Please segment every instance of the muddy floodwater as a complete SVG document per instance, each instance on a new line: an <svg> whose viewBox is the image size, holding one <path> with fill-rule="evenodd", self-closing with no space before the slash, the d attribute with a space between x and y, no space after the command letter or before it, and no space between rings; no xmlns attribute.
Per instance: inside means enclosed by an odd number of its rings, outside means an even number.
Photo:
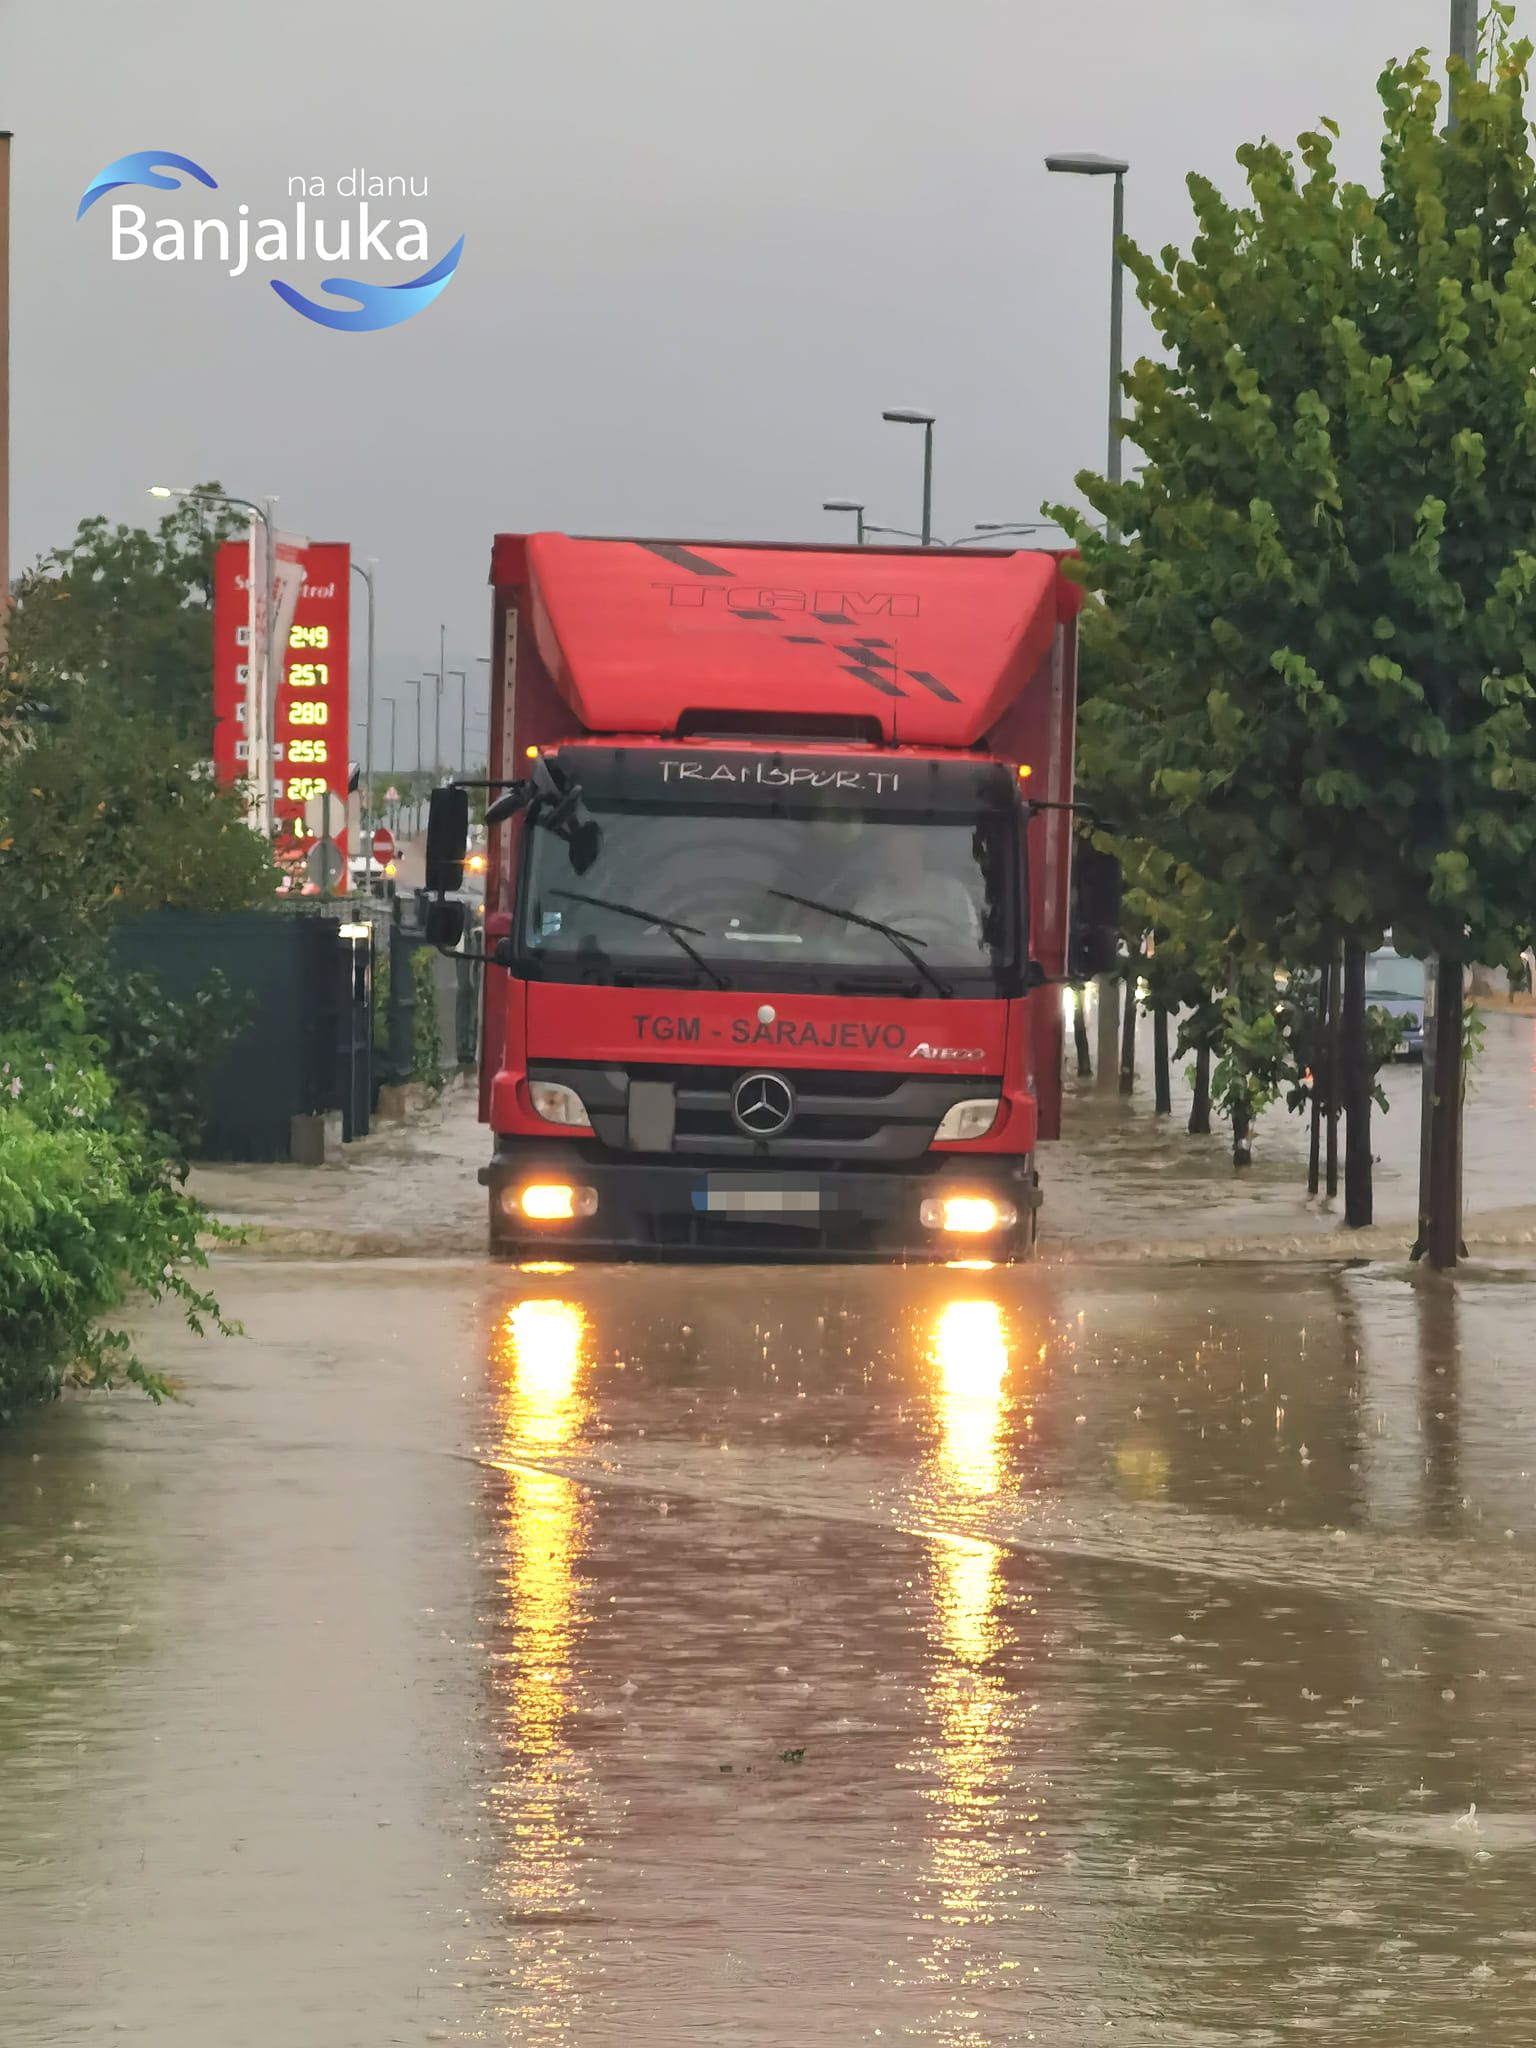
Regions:
<svg viewBox="0 0 1536 2048"><path fill-rule="evenodd" d="M248 1336L203 1347L164 1320L144 1326L151 1355L184 1385L181 1403L71 1402L0 1439L0 2040L17 2048L385 2048L385 2044L1018 2044L1530 2044L1536 2000L1536 1424L1530 1272L1480 1263L1451 1289L1385 1267L1073 1261L996 1271L496 1270L461 1260L222 1261L217 1284Z"/></svg>

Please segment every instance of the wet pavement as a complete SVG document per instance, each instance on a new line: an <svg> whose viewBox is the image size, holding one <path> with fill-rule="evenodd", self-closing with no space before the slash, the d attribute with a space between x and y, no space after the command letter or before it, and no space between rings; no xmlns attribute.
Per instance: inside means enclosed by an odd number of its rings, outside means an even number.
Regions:
<svg viewBox="0 0 1536 2048"><path fill-rule="evenodd" d="M0 2038L30 2043L630 2042L1090 2041L1275 2042L1309 2030L1339 2041L1526 2040L1536 1962L1536 1614L1527 1276L1489 1271L1449 1289L1371 1271L1228 1269L796 1274L591 1272L227 1263L220 1285L253 1334L213 1350L166 1331L156 1355L188 1382L182 1404L70 1403L0 1445L6 1596L0 1683Z"/></svg>
<svg viewBox="0 0 1536 2048"><path fill-rule="evenodd" d="M164 1318L145 1322L144 1343L184 1398L70 1401L0 1438L0 2042L43 2048L123 2041L144 2048L374 2048L390 2043L749 2044L1194 2044L1529 2042L1536 1973L1536 1452L1532 1267L1487 1253L1450 1285L1392 1263L1345 1265L1322 1237L1284 1260L1250 1248L1304 1212L1269 1164L1290 1136L1274 1127L1250 1199L1274 1208L1242 1260L1184 1257L1199 1189L1243 1215L1212 1146L1188 1152L1111 1103L1078 1106L1084 1141L1056 1156L1060 1254L1015 1270L490 1269L473 1252L479 1190L420 1257L376 1257L479 1147L460 1106L305 1184L286 1213L272 1173L235 1176L250 1215L299 1218L317 1248L351 1239L351 1258L222 1257L216 1282L246 1338L204 1346ZM1528 1019L1484 1075L1497 1120L1529 1115ZM1522 1206L1520 1174L1493 1146L1468 1179L1505 1212Z"/></svg>

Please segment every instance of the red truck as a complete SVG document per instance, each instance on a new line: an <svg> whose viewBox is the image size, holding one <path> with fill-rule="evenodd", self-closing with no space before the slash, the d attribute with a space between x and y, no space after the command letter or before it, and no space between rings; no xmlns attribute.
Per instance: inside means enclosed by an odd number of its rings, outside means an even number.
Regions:
<svg viewBox="0 0 1536 2048"><path fill-rule="evenodd" d="M1060 1132L1063 979L1068 971L1077 590L1052 551L951 551L579 538L543 533L496 537L491 568L494 604L480 1110L494 1137L486 1184L493 1253L527 1256L1019 1257L1033 1243L1039 1199L1036 1146ZM462 935L468 788L434 793L428 843L429 936L451 945ZM1098 909L1072 970L1095 971L1115 912Z"/></svg>

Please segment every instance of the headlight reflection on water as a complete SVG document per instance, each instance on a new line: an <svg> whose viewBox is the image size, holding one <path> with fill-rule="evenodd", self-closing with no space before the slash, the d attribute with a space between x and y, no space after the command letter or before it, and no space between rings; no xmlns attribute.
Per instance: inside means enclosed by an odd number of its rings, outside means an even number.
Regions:
<svg viewBox="0 0 1536 2048"><path fill-rule="evenodd" d="M994 1543L968 1536L952 1526L930 1542L932 1674L926 1689L932 1728L923 1761L928 1773L929 1843L942 1930L924 1967L955 1989L987 1979L990 1968L970 1932L995 1918L1003 1898L1027 1889L1033 1860L1025 1846L1004 1839L1012 1716L1008 1692L992 1661L1004 1644L1002 1555ZM966 1508L985 1505L1004 1492L1009 1343L1000 1303L976 1295L949 1300L932 1316L927 1353L936 1430L929 1501L934 1518L963 1520Z"/></svg>
<svg viewBox="0 0 1536 2048"><path fill-rule="evenodd" d="M1008 1369L1008 1351L1000 1306L990 1299L959 1299L945 1304L934 1321L929 1357L937 1375L935 1393L939 1431L938 1458L943 1478L953 1487L973 1496L995 1494L1001 1482L1000 1444L1004 1415L1004 1385Z"/></svg>
<svg viewBox="0 0 1536 2048"><path fill-rule="evenodd" d="M561 1300L528 1298L513 1306L504 1322L504 1358L509 1369L507 1419L513 1436L532 1446L548 1448L563 1443L573 1434L582 1414L579 1385L587 1332L586 1315L577 1305Z"/></svg>
<svg viewBox="0 0 1536 2048"><path fill-rule="evenodd" d="M572 1720L581 1705L580 1641L589 1616L583 1562L589 1538L590 1506L584 1487L556 1472L521 1465L579 1445L589 1410L583 1383L590 1364L590 1329L585 1311L568 1300L529 1297L509 1308L495 1332L498 1459L507 1477L496 1535L500 1617L492 1666L503 1765L489 1800L502 1846L490 1895L508 1921L501 1950L489 1959L509 1992L502 2018L517 2032L567 2039L577 1981L574 1947L559 1923L585 1910L582 1844L590 1828L589 1763L571 1741Z"/></svg>

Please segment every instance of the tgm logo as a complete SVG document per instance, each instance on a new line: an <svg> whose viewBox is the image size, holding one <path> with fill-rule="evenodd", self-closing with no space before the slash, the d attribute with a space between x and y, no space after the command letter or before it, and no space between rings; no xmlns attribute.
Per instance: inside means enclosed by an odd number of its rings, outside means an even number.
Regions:
<svg viewBox="0 0 1536 2048"><path fill-rule="evenodd" d="M425 176L383 175L356 168L339 174L330 193L324 176L297 173L286 181L290 213L252 219L250 204L240 203L233 212L191 219L148 218L144 206L119 200L110 206L110 256L114 262L220 263L232 279L245 275L253 263L429 264L421 273L391 282L376 271L372 277L329 276L319 282L324 298L312 297L278 276L268 280L282 302L314 323L340 331L367 332L401 324L437 299L455 272L465 243L462 235L434 263L426 223L418 217L375 217L369 202L424 199L429 185ZM107 195L133 186L164 192L179 191L189 180L216 191L218 182L203 166L173 151L131 152L103 168L88 185L77 207L77 221ZM332 197L354 203L341 215L311 212L311 202Z"/></svg>

